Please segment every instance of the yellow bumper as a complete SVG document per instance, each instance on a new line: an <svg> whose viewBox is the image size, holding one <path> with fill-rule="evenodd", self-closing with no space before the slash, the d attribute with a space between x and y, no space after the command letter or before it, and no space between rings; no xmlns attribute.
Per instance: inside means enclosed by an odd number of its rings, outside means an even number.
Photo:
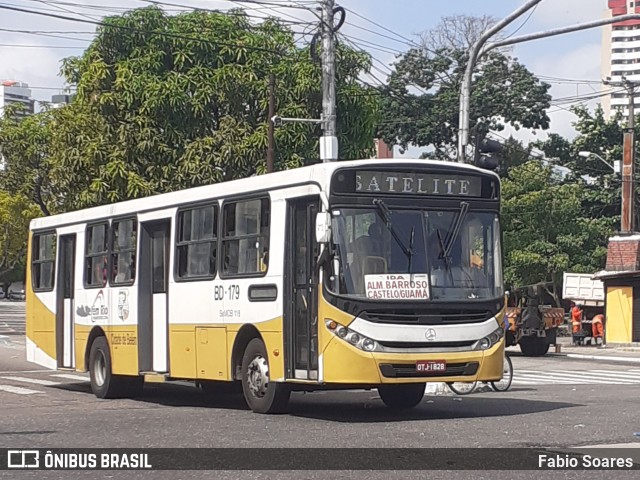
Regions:
<svg viewBox="0 0 640 480"><path fill-rule="evenodd" d="M390 384L405 383L486 381L498 380L503 376L504 338L489 350L483 351L433 353L406 353L366 352L358 349L335 336L324 351L322 358L324 383L365 384L369 385L385 383ZM401 366L404 373L413 371L417 360L445 360L447 365L477 362L479 367L474 375L437 376L418 374L414 376L399 377L385 376L381 371L381 365Z"/></svg>

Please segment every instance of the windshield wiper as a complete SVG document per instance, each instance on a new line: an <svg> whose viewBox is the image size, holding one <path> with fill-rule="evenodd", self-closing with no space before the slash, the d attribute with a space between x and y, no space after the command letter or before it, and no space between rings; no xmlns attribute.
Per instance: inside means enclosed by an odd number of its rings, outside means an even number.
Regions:
<svg viewBox="0 0 640 480"><path fill-rule="evenodd" d="M463 221L466 216L467 212L469 208L469 203L464 201L460 203L460 210L455 220L451 233L449 234L447 242L444 246L444 250L441 254L445 259L450 258L451 250L456 239L459 233Z"/></svg>
<svg viewBox="0 0 640 480"><path fill-rule="evenodd" d="M411 266L412 258L414 254L413 247L413 235L414 231L412 229L412 233L409 248L406 247L400 238L391 221L391 214L388 208L384 202L380 199L374 199L373 204L377 206L377 210L385 225L395 240L409 260Z"/></svg>
<svg viewBox="0 0 640 480"><path fill-rule="evenodd" d="M436 229L436 233L440 249L440 251L439 258L444 260L445 262L445 266L448 270L450 267L451 257L447 255L446 254L446 250L442 235L439 229Z"/></svg>
<svg viewBox="0 0 640 480"><path fill-rule="evenodd" d="M410 235L409 248L410 255L409 258L409 265L408 270L410 275L412 275L412 260L414 253L414 244L415 232L415 228L416 227L412 226Z"/></svg>

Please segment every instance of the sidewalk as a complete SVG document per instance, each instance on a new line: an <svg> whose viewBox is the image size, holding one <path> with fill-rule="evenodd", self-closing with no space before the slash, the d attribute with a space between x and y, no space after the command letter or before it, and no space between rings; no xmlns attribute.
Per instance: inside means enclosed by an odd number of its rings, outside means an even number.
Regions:
<svg viewBox="0 0 640 480"><path fill-rule="evenodd" d="M556 353L555 347L551 345L548 356L564 356L570 358L585 360L602 360L631 363L640 363L640 347L632 347L592 345L576 346L571 344L571 337L558 337L557 341L560 346L560 353Z"/></svg>

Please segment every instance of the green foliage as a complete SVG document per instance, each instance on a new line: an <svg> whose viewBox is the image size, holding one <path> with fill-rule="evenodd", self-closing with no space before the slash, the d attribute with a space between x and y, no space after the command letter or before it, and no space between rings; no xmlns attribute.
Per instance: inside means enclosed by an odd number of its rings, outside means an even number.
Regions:
<svg viewBox="0 0 640 480"><path fill-rule="evenodd" d="M11 194L0 189L0 284L10 283L12 281L24 279L24 261L27 245L27 233L30 220L36 217L40 214L38 207L22 195Z"/></svg>
<svg viewBox="0 0 640 480"><path fill-rule="evenodd" d="M582 200L585 186L578 182L565 182L548 166L544 166L538 161L530 161L512 169L509 178L503 181L503 202L502 213L505 248L505 283L511 286L519 286L542 282L552 282L560 286L563 272L568 271L592 273L601 266L606 255L606 247L602 243L608 233L608 225L601 220L582 217Z"/></svg>
<svg viewBox="0 0 640 480"><path fill-rule="evenodd" d="M50 149L50 143L55 124L53 112L46 108L38 114L21 117L19 104L10 104L5 108L4 115L0 120L0 154L3 160L3 167L0 173L0 188L5 191L32 199L39 207L42 213L46 215L55 210L55 189L52 180L52 161Z"/></svg>
<svg viewBox="0 0 640 480"><path fill-rule="evenodd" d="M64 63L63 72L68 82L77 85L77 95L73 103L60 112L60 120L52 142L56 165L66 174L60 178L62 190L69 193L63 200L63 209L74 209L264 173L266 169L268 117L268 79L272 72L276 78L277 114L286 117L319 118L321 109L321 70L311 59L308 49L296 47L292 31L271 18L255 26L237 10L233 15L199 11L170 16L151 6L108 19L82 57L69 58ZM370 59L362 53L340 47L337 60L338 118L341 159L365 158L372 154L378 100L356 81L358 76L370 67ZM275 131L276 151L275 170L298 167L317 157L320 127L301 124L286 124Z"/></svg>
<svg viewBox="0 0 640 480"><path fill-rule="evenodd" d="M468 60L468 49L463 46L474 38L445 38L434 48L428 45L410 50L400 57L389 79L389 84L381 105L381 120L378 133L387 143L400 145L404 150L410 145L435 147L435 151L428 156L433 158L448 159L454 154L458 136L460 85ZM550 85L542 82L517 61L499 52L493 52L483 57L476 67L472 89L470 117L473 137L483 137L489 130L502 131L507 123L516 128L546 129L549 125L549 119L546 113L551 98L548 92ZM475 36L473 21L460 30Z"/></svg>
<svg viewBox="0 0 640 480"><path fill-rule="evenodd" d="M610 233L619 225L621 202L621 175L617 174L601 160L592 156L588 158L579 156L579 152L586 151L597 154L610 164L622 157L622 150L624 130L620 122L620 115L613 115L610 119L606 119L602 108L598 106L592 114L586 107L579 106L572 109L578 118L574 125L578 134L571 142L555 134L551 134L547 140L536 144L554 164L569 168L571 172L567 177L567 181L577 181L584 184L584 193L582 199L582 217L596 219L606 222Z"/></svg>
<svg viewBox="0 0 640 480"><path fill-rule="evenodd" d="M503 149L496 153L499 161L498 166L495 172L502 178L509 178L510 173L514 168L526 163L535 158L532 152L532 144L526 147L519 141L512 137L510 137L503 142L502 141Z"/></svg>

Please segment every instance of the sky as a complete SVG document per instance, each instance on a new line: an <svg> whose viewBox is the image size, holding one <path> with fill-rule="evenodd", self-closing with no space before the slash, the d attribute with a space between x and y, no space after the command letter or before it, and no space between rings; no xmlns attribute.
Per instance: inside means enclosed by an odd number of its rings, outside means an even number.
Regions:
<svg viewBox="0 0 640 480"><path fill-rule="evenodd" d="M82 20L99 20L102 16L151 5L150 1L138 0L0 0L0 79L11 79L28 83L36 100L50 101L52 94L63 93L64 81L59 75L62 58L80 54L91 40L95 27L90 24L53 18L42 15L4 10L1 6L10 6L41 13L73 17ZM442 17L462 14L479 16L487 15L502 19L526 2L521 0L341 0L335 3L347 9L346 24L339 30L375 58L373 76L367 80L372 84L384 79L396 55L410 48L410 41L417 41L419 34L436 26ZM556 99L598 93L601 87L595 83L601 80L601 50L602 28L598 28L520 44L513 47L513 55L531 71L552 85L551 94ZM516 20L503 32L507 35L522 35L604 18L608 0L543 0L535 9ZM240 1L232 0L161 0L176 5L225 10L242 6L251 14L260 16L276 14L288 20L303 20L318 23L312 13L299 8L284 8L287 4L314 8L319 2L308 0L263 0ZM546 137L546 133L553 132L571 139L575 134L572 124L576 116L568 111L569 103L550 107L551 128L546 132L504 130L500 135L507 136L511 134L525 141ZM36 31L74 32L35 35ZM175 6L163 6L171 12L185 11ZM420 149L410 149L405 155L418 155ZM582 103L593 108L598 100Z"/></svg>

